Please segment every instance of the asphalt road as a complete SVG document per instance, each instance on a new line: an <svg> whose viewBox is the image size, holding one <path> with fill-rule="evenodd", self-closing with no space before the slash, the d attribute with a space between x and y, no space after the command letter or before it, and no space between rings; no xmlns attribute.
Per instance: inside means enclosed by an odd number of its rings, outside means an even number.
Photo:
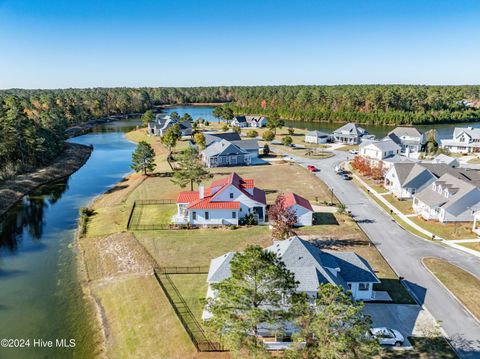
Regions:
<svg viewBox="0 0 480 359"><path fill-rule="evenodd" d="M344 203L354 216L360 226L394 269L398 275L405 278L405 282L416 297L418 302L424 305L441 325L460 357L465 358L480 358L480 324L449 293L424 267L421 262L422 258L431 256L445 259L472 273L480 278L480 259L464 252L419 238L405 231L366 194L351 181L342 180L334 171L335 165L347 159L348 153L336 150L336 156L328 159L315 160L292 156L295 161L304 166L311 163L321 170L315 174L331 188L338 199Z"/></svg>

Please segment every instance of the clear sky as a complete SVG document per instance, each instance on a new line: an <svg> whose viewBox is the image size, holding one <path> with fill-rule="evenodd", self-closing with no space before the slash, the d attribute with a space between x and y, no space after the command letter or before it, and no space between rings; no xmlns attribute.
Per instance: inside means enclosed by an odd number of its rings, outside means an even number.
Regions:
<svg viewBox="0 0 480 359"><path fill-rule="evenodd" d="M35 88L133 86L185 86L307 84L408 83L423 84L480 84L480 0L474 0L251 0L0 0L0 88Z"/></svg>

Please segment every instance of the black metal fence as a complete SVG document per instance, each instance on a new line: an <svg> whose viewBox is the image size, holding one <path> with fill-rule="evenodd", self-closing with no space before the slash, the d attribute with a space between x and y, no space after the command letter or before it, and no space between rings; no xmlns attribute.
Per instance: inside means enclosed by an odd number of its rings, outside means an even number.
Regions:
<svg viewBox="0 0 480 359"><path fill-rule="evenodd" d="M173 308L182 325L198 351L203 352L214 352L225 351L221 343L210 341L201 325L197 320L190 309L179 291L168 274L207 274L206 267L164 267L162 268L156 268L154 271L156 278Z"/></svg>
<svg viewBox="0 0 480 359"><path fill-rule="evenodd" d="M138 200L134 201L127 223L127 230L164 230L172 228L169 224L164 224L160 223L156 224L140 224L143 210L143 206L152 205L160 205L173 204L177 203L173 200L163 199L158 200Z"/></svg>

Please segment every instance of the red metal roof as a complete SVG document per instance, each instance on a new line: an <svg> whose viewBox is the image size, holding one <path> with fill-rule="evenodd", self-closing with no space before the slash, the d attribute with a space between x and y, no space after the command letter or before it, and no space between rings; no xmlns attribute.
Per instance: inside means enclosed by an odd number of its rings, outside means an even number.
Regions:
<svg viewBox="0 0 480 359"><path fill-rule="evenodd" d="M184 191L186 192L181 192L178 194L176 202L179 203L189 203L195 201L199 199L199 192L195 191Z"/></svg>
<svg viewBox="0 0 480 359"><path fill-rule="evenodd" d="M214 202L211 201L212 197L206 197L208 198L200 199L189 204L187 208L190 209L232 209L239 210L240 208L240 202L233 201L231 202L222 202L218 201Z"/></svg>
<svg viewBox="0 0 480 359"><path fill-rule="evenodd" d="M284 204L288 207L290 207L296 204L307 209L311 211L313 211L313 209L309 201L306 199L294 193L288 193L284 195L285 200Z"/></svg>

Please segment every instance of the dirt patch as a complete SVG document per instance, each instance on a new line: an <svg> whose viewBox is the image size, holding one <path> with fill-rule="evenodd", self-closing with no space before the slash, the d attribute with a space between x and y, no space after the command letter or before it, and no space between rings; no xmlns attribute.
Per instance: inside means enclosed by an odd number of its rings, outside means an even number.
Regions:
<svg viewBox="0 0 480 359"><path fill-rule="evenodd" d="M34 172L17 176L15 179L0 182L0 216L4 214L11 206L31 191L41 185L46 184L61 179L70 175L82 167L84 163L88 160L93 149L92 147L71 143L66 143L64 152L58 157L54 161L51 165L41 168Z"/></svg>
<svg viewBox="0 0 480 359"><path fill-rule="evenodd" d="M108 280L118 276L127 275L151 275L155 262L138 242L131 233L120 233L100 238L81 238L88 277L89 281L96 280Z"/></svg>

